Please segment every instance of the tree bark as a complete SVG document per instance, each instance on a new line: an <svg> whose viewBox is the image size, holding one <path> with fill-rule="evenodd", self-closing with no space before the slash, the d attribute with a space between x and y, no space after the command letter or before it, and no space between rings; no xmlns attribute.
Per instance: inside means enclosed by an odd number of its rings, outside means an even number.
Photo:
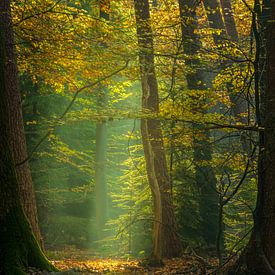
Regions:
<svg viewBox="0 0 275 275"><path fill-rule="evenodd" d="M22 162L27 159L27 149L24 130L23 115L22 117L21 98L20 93L18 88L17 71L15 52L8 49L6 49L7 61L5 70L7 74L15 80L10 82L9 79L5 79L6 83L5 84L7 88L5 91L6 93L7 103L9 114L8 118L9 124L9 129L11 137L10 142L13 158L17 164ZM43 249L43 242L38 223L36 203L34 190L32 180L30 169L28 161L27 161L22 164L16 166L16 174L19 185L20 196L24 211L30 222L35 236ZM6 41L13 43L12 33L10 30L6 30L3 34ZM7 28L11 28L11 22L10 20ZM12 46L6 43L5 47L10 47Z"/></svg>
<svg viewBox="0 0 275 275"><path fill-rule="evenodd" d="M229 274L275 274L275 214L275 144L274 140L275 134L275 38L275 0L267 0L263 2L262 11L259 10L260 5L258 1L255 2L256 6L255 12L261 12L260 25L260 29L256 32L254 32L256 36L261 34L261 38L257 43L257 47L256 52L260 51L261 60L256 56L256 62L259 62L259 71L255 71L255 85L256 93L260 91L260 119L258 119L259 125L263 129L259 134L259 148L258 171L258 189L256 207L254 213L254 225L250 240L246 248L240 257L238 262L230 269Z"/></svg>
<svg viewBox="0 0 275 275"><path fill-rule="evenodd" d="M164 256L169 258L179 256L181 252L181 243L177 234L177 230L171 194L171 183L168 174L162 133L160 121L156 119L149 118L141 120L141 131L146 164L147 175L152 194L153 202L154 223L153 228L153 249L151 259L151 263L157 265L161 264L161 260ZM153 40L152 30L150 24L150 13L148 0L134 0L135 9L136 23L139 51L139 57L141 78L142 90L142 109L144 113L158 114L159 110L159 100L157 79L155 74Z"/></svg>
<svg viewBox="0 0 275 275"><path fill-rule="evenodd" d="M200 164L201 161L209 163L212 158L212 154L211 145L209 144L210 132L205 130L203 139L197 139L195 133L193 137L195 172L195 180L199 194L198 196L199 212L201 220L200 223L200 233L208 247L215 247L218 234L218 223L219 201L218 195L216 189L217 182L212 167L208 165L202 167ZM200 39L196 31L198 28L198 23L196 13L196 9L199 3L189 0L178 0L179 4L181 20L182 40L183 50L186 56L185 63L188 68L186 76L188 89L193 90L203 90L207 88L202 65L197 56L201 48L201 44ZM195 124L193 126L195 130L199 131L199 126Z"/></svg>
<svg viewBox="0 0 275 275"><path fill-rule="evenodd" d="M228 36L232 41L237 42L238 40L238 34L235 22L233 11L231 3L231 0L221 0L222 13L223 13L224 20L226 31Z"/></svg>
<svg viewBox="0 0 275 275"><path fill-rule="evenodd" d="M26 274L23 269L30 266L45 270L51 271L55 269L46 259L37 242L33 234L20 202L19 188L12 151L13 138L9 119L10 113L9 107L10 102L8 98L9 93L17 91L19 94L17 83L17 73L15 65L10 66L10 63L15 64L14 45L12 34L11 20L10 15L10 0L5 0L0 2L0 127L1 131L0 140L0 209L0 243L1 247L0 252L0 273L8 275L11 274Z"/></svg>

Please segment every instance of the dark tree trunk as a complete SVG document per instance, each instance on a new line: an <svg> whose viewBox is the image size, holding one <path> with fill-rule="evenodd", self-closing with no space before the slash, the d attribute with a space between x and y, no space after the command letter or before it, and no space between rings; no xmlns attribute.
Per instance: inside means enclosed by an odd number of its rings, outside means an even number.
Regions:
<svg viewBox="0 0 275 275"><path fill-rule="evenodd" d="M261 12L261 24L254 23L254 33L256 37L256 58L255 62L259 64L256 68L255 75L255 89L257 94L259 92L261 104L258 105L260 117L258 120L259 126L263 128L259 135L258 183L258 191L256 207L254 213L254 227L248 244L235 266L230 270L229 274L275 274L275 202L275 130L275 31L275 0L268 0L263 2L262 10L259 9L260 2L256 1L255 12ZM259 30L255 30L256 25L261 26Z"/></svg>
<svg viewBox="0 0 275 275"><path fill-rule="evenodd" d="M218 233L218 223L219 201L218 195L216 189L216 179L212 167L209 165L203 166L199 164L203 161L209 163L212 158L212 154L211 145L209 144L210 132L205 130L203 139L197 139L195 133L193 137L195 172L195 179L198 191L199 191L199 212L201 220L200 223L200 234L203 238L208 246L214 248L216 245L216 241ZM197 57L201 48L201 44L200 39L196 31L198 28L198 23L196 13L196 9L198 4L191 0L179 0L179 4L181 20L182 38L183 50L186 56L185 63L188 68L188 71L186 77L188 89L195 90L202 90L207 88L202 65ZM195 131L200 130L198 125L193 124ZM185 23L187 19L189 23Z"/></svg>
<svg viewBox="0 0 275 275"><path fill-rule="evenodd" d="M216 45L220 45L223 41L226 36L225 28L221 12L220 11L220 5L218 0L203 0L203 2L206 12L209 24L209 27L213 29L214 30L220 30L221 32L220 34L216 33L213 33L213 38Z"/></svg>
<svg viewBox="0 0 275 275"><path fill-rule="evenodd" d="M1 247L0 252L0 273L8 275L11 274L25 274L24 268L30 266L45 270L54 270L54 268L47 260L40 249L38 244L31 230L31 228L23 211L20 201L19 189L12 152L13 137L12 134L11 124L8 118L10 115L10 102L8 97L9 93L15 92L19 93L17 82L17 73L15 64L14 47L11 24L10 11L10 1L6 0L0 2L0 127L1 131L0 140L0 209L0 243ZM13 110L17 113L15 105ZM10 63L14 64L11 67Z"/></svg>
<svg viewBox="0 0 275 275"><path fill-rule="evenodd" d="M157 264L161 264L161 260L164 256L169 258L179 256L181 252L181 243L177 234L177 230L171 194L171 183L168 174L164 147L160 121L156 119L149 118L141 120L141 131L146 163L147 175L152 194L153 202L154 223L153 230L153 250L151 259L151 263ZM148 0L134 0L135 9L139 54L140 68L142 88L142 108L145 115L148 112L156 114L159 112L159 105L158 86L155 73L154 60L153 38L152 31L150 24L150 16Z"/></svg>
<svg viewBox="0 0 275 275"><path fill-rule="evenodd" d="M14 52L6 49L7 60L5 70L7 74L15 80L10 82L9 79L5 79L6 83L5 84L7 88L5 91L7 100L9 116L8 115L9 125L9 129L11 137L10 142L13 158L17 164L22 162L27 159L27 149L25 137L21 103L21 97L18 88L18 84L16 76L17 74L17 68L14 60L16 60ZM23 163L23 164L16 166L16 173L19 186L20 195L24 210L30 222L35 236L43 249L43 242L38 224L36 202L30 169L28 161ZM11 44L13 40L11 31L6 31L3 34L6 41L10 41ZM11 45L6 44L6 47L11 47Z"/></svg>

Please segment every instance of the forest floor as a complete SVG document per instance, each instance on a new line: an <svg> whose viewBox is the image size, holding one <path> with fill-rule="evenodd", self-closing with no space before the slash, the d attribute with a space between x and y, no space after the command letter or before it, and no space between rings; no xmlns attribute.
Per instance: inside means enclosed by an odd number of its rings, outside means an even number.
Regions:
<svg viewBox="0 0 275 275"><path fill-rule="evenodd" d="M54 265L59 269L65 273L62 274L165 274L213 274L213 272L217 266L217 260L212 258L203 258L196 255L184 255L180 258L170 259L163 260L164 266L156 268L146 267L141 259L121 258L105 258L90 256L83 251L79 253L74 253L69 256L67 251L65 256L63 252L50 252L49 257ZM71 272L65 272L69 270Z"/></svg>

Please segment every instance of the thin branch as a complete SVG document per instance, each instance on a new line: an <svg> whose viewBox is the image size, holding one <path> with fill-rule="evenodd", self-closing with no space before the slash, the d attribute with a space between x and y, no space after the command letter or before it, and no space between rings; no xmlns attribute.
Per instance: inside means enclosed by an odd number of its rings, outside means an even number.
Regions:
<svg viewBox="0 0 275 275"><path fill-rule="evenodd" d="M15 24L14 25L16 26L20 25L23 21L25 21L34 17L37 17L45 14L52 11L61 1L62 0L59 0L56 2L51 6L47 9L38 13L32 14L23 18L18 22Z"/></svg>
<svg viewBox="0 0 275 275"><path fill-rule="evenodd" d="M73 98L65 110L60 117L56 119L57 122L64 118L71 108L80 92L81 92L86 89L90 88L113 76L127 68L128 64L129 64L129 60L127 60L125 65L121 68L113 72L108 75L103 77L92 83L82 87L76 91L73 97ZM53 125L47 132L40 140L27 157L27 158L20 162L15 164L16 167L23 165L25 163L30 160L38 148L43 142L52 132L57 125Z"/></svg>
<svg viewBox="0 0 275 275"><path fill-rule="evenodd" d="M238 184L230 195L222 202L223 206L227 204L234 196L236 194L243 183L247 175L248 171L251 161L251 160L253 156L256 151L256 147L257 149L256 145L253 149L253 150L249 158L248 159L245 170L241 179Z"/></svg>

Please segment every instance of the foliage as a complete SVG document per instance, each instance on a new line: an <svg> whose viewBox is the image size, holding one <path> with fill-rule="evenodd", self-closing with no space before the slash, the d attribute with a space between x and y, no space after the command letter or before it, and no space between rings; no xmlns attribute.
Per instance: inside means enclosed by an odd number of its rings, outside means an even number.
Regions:
<svg viewBox="0 0 275 275"><path fill-rule="evenodd" d="M211 167L215 173L220 200L225 200L233 194L245 171L247 162L251 159L246 178L236 192L223 207L225 249L227 253L239 250L247 238L241 239L249 232L252 222L251 210L255 203L256 175L255 171L257 151L251 156L257 135L245 129L255 125L255 111L252 58L255 46L250 34L251 15L242 1L232 1L239 41L231 41L225 37L220 45L214 44L213 35L221 35L222 30L209 28L205 9L200 5L196 12L198 23L197 30L202 46L195 58L182 51L182 46L179 11L177 1L159 1L158 6L151 9L151 22L154 34L155 68L159 82L160 112L156 114L149 111L140 112L140 93L138 54L132 2L127 0L112 1L110 9L110 22L100 18L98 1L13 1L13 14L16 33L20 79L27 139L30 150L36 146L46 132L50 130L45 142L41 144L30 162L36 190L41 224L47 246L76 245L87 246L87 242L95 247L93 242L94 218L94 167L96 123L104 121L108 126L107 170L109 217L106 227L106 238L97 243L105 253L115 253L127 256L148 254L151 246L150 230L152 222L151 199L147 181L143 154L139 135L132 131L133 123L138 124L140 118L154 117L160 119L163 127L165 147L173 186L173 192L180 233L183 241L190 247L205 247L199 232L199 193L195 183L196 167ZM208 141L212 150L211 161L194 161L194 140L205 141L208 129L211 133ZM199 69L203 71L209 83L201 83L204 89L188 89L186 75ZM60 118L78 90L105 77L100 83L79 93L65 117ZM238 115L234 114L235 103L231 100L237 98L246 103L247 109ZM98 105L98 95L102 89L108 90L108 104L103 108ZM106 77L123 65L129 61L126 69L111 77ZM248 142L249 151L244 151L241 145L243 138ZM199 67L188 66L188 60L199 61ZM186 16L184 24L191 24L192 20ZM247 5L252 5L252 1L247 1Z"/></svg>

